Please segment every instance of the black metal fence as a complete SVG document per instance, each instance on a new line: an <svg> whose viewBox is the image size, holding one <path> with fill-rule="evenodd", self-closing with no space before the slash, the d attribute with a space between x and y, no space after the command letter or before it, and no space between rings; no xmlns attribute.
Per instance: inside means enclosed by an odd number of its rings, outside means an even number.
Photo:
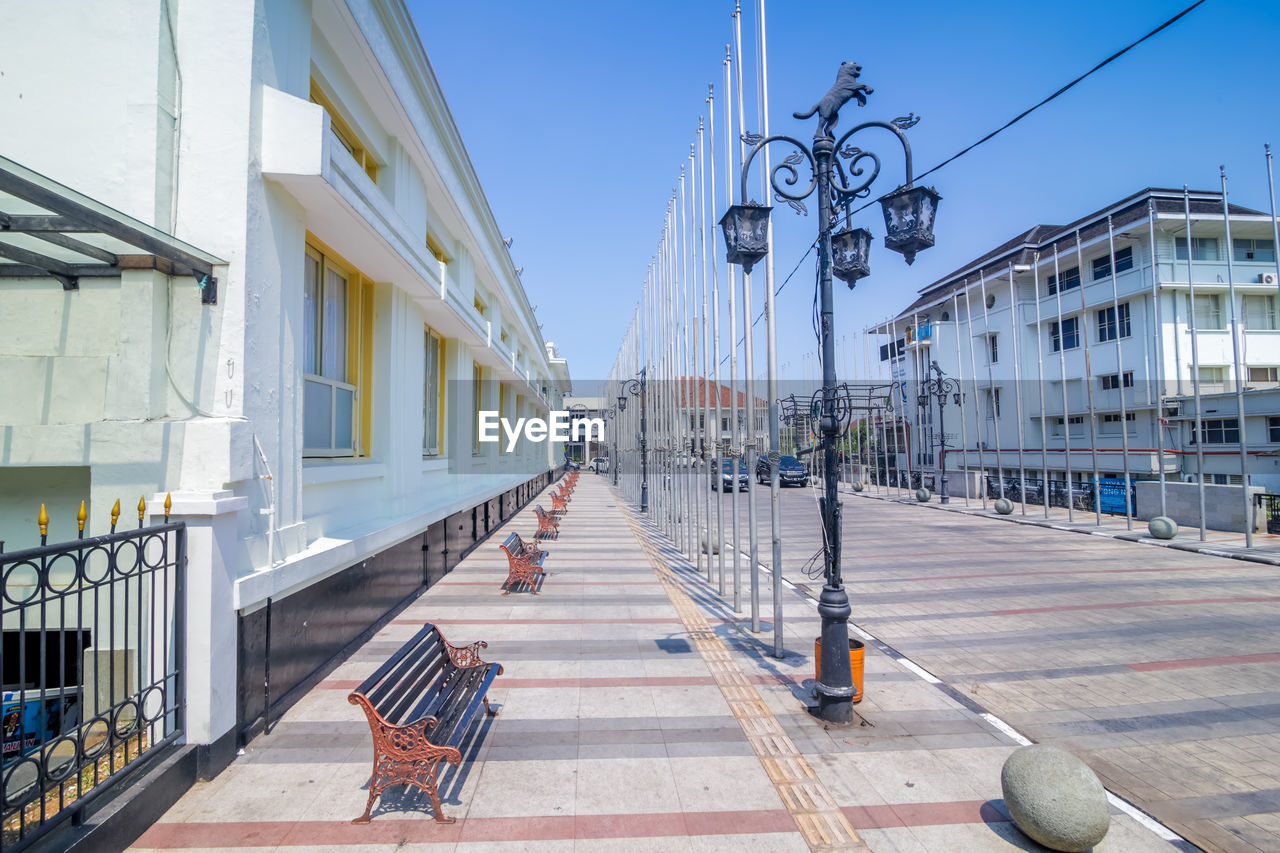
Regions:
<svg viewBox="0 0 1280 853"><path fill-rule="evenodd" d="M1038 478L1028 478L1024 481L1014 478L1005 477L1003 481L1003 496L1013 502L1021 504L1025 491L1025 502L1029 505L1043 506L1047 495L1049 506L1063 508L1071 507L1078 510L1090 511L1094 509L1095 491L1093 483L1073 483L1069 492L1065 481L1049 480L1046 490L1045 480ZM998 476L986 475L985 480L987 499L995 499L1001 497L1001 481Z"/></svg>
<svg viewBox="0 0 1280 853"><path fill-rule="evenodd" d="M1266 531L1270 534L1280 534L1280 495L1265 493L1254 496L1260 513L1265 513L1266 525Z"/></svg>
<svg viewBox="0 0 1280 853"><path fill-rule="evenodd" d="M183 658L184 610L185 523L166 522L129 531L110 534L0 554L0 614L3 626L0 665L3 675L3 752L0 760L0 849L25 849L61 821L75 818L87 805L182 735L184 723L184 687L180 664ZM48 526L42 510L42 534Z"/></svg>

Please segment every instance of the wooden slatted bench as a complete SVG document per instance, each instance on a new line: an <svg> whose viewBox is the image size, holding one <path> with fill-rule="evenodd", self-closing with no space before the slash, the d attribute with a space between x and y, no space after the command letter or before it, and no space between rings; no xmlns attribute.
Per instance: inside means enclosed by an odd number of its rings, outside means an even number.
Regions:
<svg viewBox="0 0 1280 853"><path fill-rule="evenodd" d="M559 516L567 513L567 504L569 500L567 496L560 495L553 493L550 496L552 504L552 514Z"/></svg>
<svg viewBox="0 0 1280 853"><path fill-rule="evenodd" d="M485 695L494 678L504 671L500 664L481 661L478 651L488 645L482 641L463 646L450 645L435 625L427 624L347 697L349 702L364 709L372 731L374 756L367 803L363 815L351 821L357 824L370 823L373 803L387 788L400 784L416 786L430 797L437 822L453 823L456 819L444 817L437 788L438 770L441 759L455 765L461 762L460 745L470 723L482 706L491 717L497 715Z"/></svg>
<svg viewBox="0 0 1280 853"><path fill-rule="evenodd" d="M506 553L509 565L509 574L502 586L504 595L509 594L512 587L524 582L528 584L532 593L537 594L537 576L546 574L542 566L549 553L525 541L514 531L499 547Z"/></svg>
<svg viewBox="0 0 1280 853"><path fill-rule="evenodd" d="M545 536L552 538L558 538L558 526L559 522L553 515L549 514L538 504L535 508L535 512L538 522L538 529L535 535L535 542Z"/></svg>

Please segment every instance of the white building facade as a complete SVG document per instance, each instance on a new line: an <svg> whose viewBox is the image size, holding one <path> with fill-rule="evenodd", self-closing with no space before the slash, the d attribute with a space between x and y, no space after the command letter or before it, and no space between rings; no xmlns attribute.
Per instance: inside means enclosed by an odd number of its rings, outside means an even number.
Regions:
<svg viewBox="0 0 1280 853"><path fill-rule="evenodd" d="M881 461L901 477L910 469L932 479L937 468L941 434L936 400L920 409L918 393L932 362L963 387L960 404L951 396L942 414L953 494L974 493L982 476L1017 484L1024 477L1089 491L1095 479L1159 480L1162 466L1167 481L1241 484L1241 436L1249 486L1280 492L1280 412L1265 411L1280 365L1276 247L1272 216L1232 205L1228 225L1220 193L1148 189L1065 226L1036 226L923 290L916 302L871 332L870 351L878 354L877 380L892 388L897 410L878 415L899 437L880 442L901 449ZM1247 401L1242 431L1234 391L1241 381ZM1196 435L1193 401L1197 387L1201 397L1200 436Z"/></svg>
<svg viewBox="0 0 1280 853"><path fill-rule="evenodd" d="M0 154L219 258L216 305L202 304L197 288L153 268L85 282L77 293L40 278L0 281L0 373L7 378L0 411L0 533L10 549L35 543L34 517L43 502L54 520L50 538L73 537L75 508L87 499L89 535L106 531L111 503L146 496L154 513L171 492L173 518L188 521L187 738L228 757L265 717L266 633L273 630L270 702L287 705L336 655L436 578L540 488L562 456L561 446L524 444L515 455L478 441L477 410L544 418L570 390L568 363L545 341L407 9L401 0L339 0L189 3L128 1L114 4L9 4L0 10L0 53L7 59L0 89Z"/></svg>

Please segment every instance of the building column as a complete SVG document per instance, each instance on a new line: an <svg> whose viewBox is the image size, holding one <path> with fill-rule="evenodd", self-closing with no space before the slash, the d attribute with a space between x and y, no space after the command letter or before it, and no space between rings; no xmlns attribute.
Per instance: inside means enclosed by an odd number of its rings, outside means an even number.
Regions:
<svg viewBox="0 0 1280 853"><path fill-rule="evenodd" d="M210 745L235 728L237 712L237 615L234 605L234 584L242 558L238 515L248 509L248 499L225 490L173 492L170 521L186 521L185 612L185 658L181 663L186 705L186 743ZM156 494L150 502L153 522L162 516L166 494Z"/></svg>

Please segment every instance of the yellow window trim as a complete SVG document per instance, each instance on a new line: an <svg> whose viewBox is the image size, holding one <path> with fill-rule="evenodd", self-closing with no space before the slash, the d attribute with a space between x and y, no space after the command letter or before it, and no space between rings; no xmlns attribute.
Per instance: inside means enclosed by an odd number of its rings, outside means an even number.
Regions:
<svg viewBox="0 0 1280 853"><path fill-rule="evenodd" d="M424 324L424 329L427 334L436 338L439 342L439 349L437 419L437 445L435 449L437 455L444 455L444 447L446 446L445 427L446 374L445 337L428 325Z"/></svg>
<svg viewBox="0 0 1280 853"><path fill-rule="evenodd" d="M429 251L438 262L447 265L450 261L449 256L435 239L428 233L425 237L425 243Z"/></svg>
<svg viewBox="0 0 1280 853"><path fill-rule="evenodd" d="M372 434L372 405L367 389L372 388L373 356L373 282L340 254L307 230L305 236L305 253L321 262L321 281L326 268L332 268L347 278L347 373L350 384L355 385L358 416L353 426L354 432L353 441L356 457L367 457L371 454L368 439Z"/></svg>
<svg viewBox="0 0 1280 853"><path fill-rule="evenodd" d="M337 138L371 179L376 183L377 179L378 164L344 117L334 106L332 99L327 96L313 77L310 82L310 100L324 108L330 118L331 128Z"/></svg>
<svg viewBox="0 0 1280 853"><path fill-rule="evenodd" d="M481 455L482 451L479 433L479 413L483 404L483 369L481 365L473 361L473 370L472 374L473 380L474 412L473 416L474 450L475 455Z"/></svg>

